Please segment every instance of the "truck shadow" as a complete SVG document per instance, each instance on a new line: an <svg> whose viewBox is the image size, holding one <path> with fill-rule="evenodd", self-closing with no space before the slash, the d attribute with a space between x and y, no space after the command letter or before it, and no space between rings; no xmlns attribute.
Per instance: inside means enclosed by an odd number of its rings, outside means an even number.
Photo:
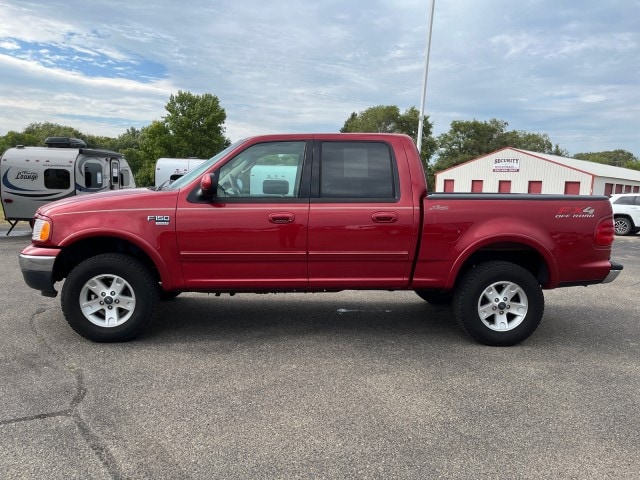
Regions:
<svg viewBox="0 0 640 480"><path fill-rule="evenodd" d="M324 337L330 341L342 338L348 341L368 342L372 345L396 343L400 345L417 344L423 346L479 345L459 328L450 307L428 304L410 292L380 292L375 294L375 299L369 294L361 292L343 292L336 294L242 294L218 297L204 294L184 294L174 300L162 303L157 316L138 341L158 343L213 343L218 348L229 348L240 343L246 343ZM629 309L602 305L602 311L589 305L567 305L550 298L541 324L533 335L521 345L549 348L608 349L640 341L637 334L636 319L640 313L630 315ZM603 315L610 327L603 336Z"/></svg>
<svg viewBox="0 0 640 480"><path fill-rule="evenodd" d="M430 305L412 294L395 299L393 294L387 292L381 293L387 300L371 301L352 292L348 294L244 294L220 296L201 294L184 294L174 300L163 302L153 322L141 337L140 341L147 339L154 342L195 342L208 340L229 341L249 341L257 339L298 337L312 335L367 337L371 340L411 336L447 339L455 343L466 343L470 341L457 325L450 307Z"/></svg>

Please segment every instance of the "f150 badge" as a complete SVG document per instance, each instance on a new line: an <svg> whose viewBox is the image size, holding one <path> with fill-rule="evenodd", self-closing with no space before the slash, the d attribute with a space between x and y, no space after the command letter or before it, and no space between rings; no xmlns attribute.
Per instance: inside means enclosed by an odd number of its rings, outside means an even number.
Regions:
<svg viewBox="0 0 640 480"><path fill-rule="evenodd" d="M565 207L560 207L555 216L555 218L593 218L595 215L595 209L592 207L588 207L584 208L572 206L567 206Z"/></svg>
<svg viewBox="0 0 640 480"><path fill-rule="evenodd" d="M170 217L168 216L161 216L151 215L147 217L148 222L155 222L156 225L159 226L169 225L170 221Z"/></svg>

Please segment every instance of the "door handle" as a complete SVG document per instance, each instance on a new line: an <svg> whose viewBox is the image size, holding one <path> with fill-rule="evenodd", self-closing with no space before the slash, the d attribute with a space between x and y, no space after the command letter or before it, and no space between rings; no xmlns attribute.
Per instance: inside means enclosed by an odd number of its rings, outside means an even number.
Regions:
<svg viewBox="0 0 640 480"><path fill-rule="evenodd" d="M295 214L288 212L278 212L276 213L272 213L268 215L268 218L271 223L278 224L283 224L292 223L295 219Z"/></svg>
<svg viewBox="0 0 640 480"><path fill-rule="evenodd" d="M372 220L377 223L393 223L397 221L398 217L397 212L376 212L372 214Z"/></svg>

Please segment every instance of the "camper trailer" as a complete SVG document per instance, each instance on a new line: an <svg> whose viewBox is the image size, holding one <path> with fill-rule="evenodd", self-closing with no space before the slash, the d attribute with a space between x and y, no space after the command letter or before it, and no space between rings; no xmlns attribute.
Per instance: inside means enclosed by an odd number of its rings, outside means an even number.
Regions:
<svg viewBox="0 0 640 480"><path fill-rule="evenodd" d="M155 187L159 187L165 183L171 183L205 161L205 159L195 158L160 158L156 161L155 180Z"/></svg>
<svg viewBox="0 0 640 480"><path fill-rule="evenodd" d="M1 181L0 194L5 218L11 225L12 230L19 220L31 221L36 210L43 204L67 197L110 190L135 187L135 182L130 167L122 155L113 151L86 148L86 144L82 140L64 137L50 137L45 141L46 147L31 147L19 146L6 150L0 159L0 175Z"/></svg>

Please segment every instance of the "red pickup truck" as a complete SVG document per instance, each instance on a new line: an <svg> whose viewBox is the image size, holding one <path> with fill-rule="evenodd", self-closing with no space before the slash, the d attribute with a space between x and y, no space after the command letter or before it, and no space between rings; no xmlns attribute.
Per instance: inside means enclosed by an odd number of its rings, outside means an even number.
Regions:
<svg viewBox="0 0 640 480"><path fill-rule="evenodd" d="M35 213L32 243L20 253L20 265L26 283L46 296L56 296L55 283L64 279L60 304L67 321L78 334L97 342L128 340L140 334L153 317L159 302L186 291L220 293L249 292L312 292L352 289L414 290L424 301L450 304L461 327L476 340L489 345L513 345L529 337L542 319L544 304L543 289L611 282L623 267L610 259L614 233L612 210L607 197L500 194L427 194L424 170L416 148L409 136L388 134L290 134L253 137L239 141L171 184L160 188L125 190L63 200L45 205Z"/></svg>

